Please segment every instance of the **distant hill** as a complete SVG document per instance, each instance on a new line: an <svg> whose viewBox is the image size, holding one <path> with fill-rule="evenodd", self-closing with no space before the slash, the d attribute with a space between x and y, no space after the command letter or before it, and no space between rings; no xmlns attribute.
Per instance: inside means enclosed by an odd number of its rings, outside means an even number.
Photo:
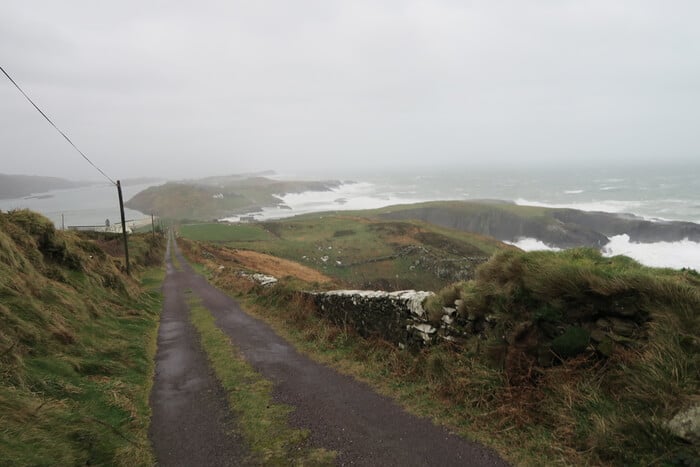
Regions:
<svg viewBox="0 0 700 467"><path fill-rule="evenodd" d="M44 193L56 189L62 189L73 188L90 184L89 182L83 182L73 181L55 177L32 176L24 175L0 174L0 199L5 199L18 198L40 193Z"/></svg>
<svg viewBox="0 0 700 467"><path fill-rule="evenodd" d="M264 207L284 207L279 195L312 191L326 191L339 186L341 182L332 180L324 181L284 181L258 176L227 175L194 180L171 182L149 188L138 193L126 203L127 207L146 213L157 213L161 218L199 220L210 220L259 210Z"/></svg>

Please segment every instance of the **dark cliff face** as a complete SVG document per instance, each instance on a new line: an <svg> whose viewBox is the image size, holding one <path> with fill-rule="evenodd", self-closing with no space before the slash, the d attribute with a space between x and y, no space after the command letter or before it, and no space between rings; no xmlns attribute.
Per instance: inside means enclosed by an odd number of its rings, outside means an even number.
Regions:
<svg viewBox="0 0 700 467"><path fill-rule="evenodd" d="M632 241L646 243L661 241L679 241L687 238L693 241L700 241L700 225L691 222L669 221L651 221L635 216L627 214L614 214L599 212L588 212L569 209L557 209L552 212L553 217L567 224L582 225L608 236L627 234Z"/></svg>
<svg viewBox="0 0 700 467"><path fill-rule="evenodd" d="M415 219L442 226L484 235L490 236L502 241L515 241L523 237L536 238L549 245L564 248L569 248L579 246L590 246L599 248L606 244L608 240L606 236L591 229L574 224L569 224L549 218L532 218L519 215L515 213L490 206L484 204L482 208L465 211L437 206L408 209L382 214L381 217L402 220Z"/></svg>
<svg viewBox="0 0 700 467"><path fill-rule="evenodd" d="M607 244L612 235L628 234L633 242L679 241L685 238L700 242L700 225L687 222L651 222L635 216L595 212L588 212L569 209L540 209L536 215L515 205L504 203L485 202L441 203L437 202L413 207L406 207L381 213L379 217L400 220L415 219L442 226L484 235L490 236L502 241L516 241L520 238L526 237L538 239L551 246L562 248L568 248L584 246L600 248Z"/></svg>

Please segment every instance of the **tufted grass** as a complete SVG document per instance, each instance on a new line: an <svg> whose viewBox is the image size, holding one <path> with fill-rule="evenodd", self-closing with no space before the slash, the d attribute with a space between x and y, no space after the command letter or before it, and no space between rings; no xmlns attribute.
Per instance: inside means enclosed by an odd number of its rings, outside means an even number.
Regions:
<svg viewBox="0 0 700 467"><path fill-rule="evenodd" d="M105 252L95 240L81 234L55 231L49 220L28 211L0 212L0 465L152 465L154 461L147 435L150 415L148 400L154 368L153 359L161 300L158 289L163 271L145 266L145 255L136 254L134 260L142 282L126 277L120 270L118 261ZM153 255L162 256L162 243L135 238L135 244L151 245Z"/></svg>

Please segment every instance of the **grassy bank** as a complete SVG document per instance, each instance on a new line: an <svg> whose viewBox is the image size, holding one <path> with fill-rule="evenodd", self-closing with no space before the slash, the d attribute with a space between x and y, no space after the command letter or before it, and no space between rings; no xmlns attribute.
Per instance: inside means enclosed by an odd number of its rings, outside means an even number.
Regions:
<svg viewBox="0 0 700 467"><path fill-rule="evenodd" d="M264 378L251 367L239 354L227 336L217 327L211 314L195 299L191 299L189 303L192 321L199 333L203 347L219 380L227 393L230 407L234 408L237 423L254 456L251 462L263 465L302 465L309 466L333 465L335 453L320 449L314 449L304 445L308 436L308 431L293 428L288 425L288 415L292 411L292 407L277 403L272 400L272 382Z"/></svg>
<svg viewBox="0 0 700 467"><path fill-rule="evenodd" d="M494 448L513 463L527 465L697 465L698 448L673 437L665 425L675 412L696 400L700 389L700 316L700 280L696 273L645 268L626 258L603 258L593 250L578 250L559 253L526 253L507 250L481 267L474 280L446 288L439 295L439 305L458 306L460 317L493 321L494 325L477 330L477 336L458 345L447 343L415 352L400 351L395 345L375 338L363 339L350 328L339 328L317 316L314 307L294 292L301 284L288 280L273 288L254 287L247 279L236 276L234 271L216 270L213 262L211 280L243 299L248 310L272 324L278 332L315 359L361 379L398 401L411 412L427 417ZM633 323L628 329L611 320L610 329L592 337L592 324L613 311ZM567 339L577 340L583 332L585 342L575 351L565 353ZM552 358L537 359L544 348Z"/></svg>
<svg viewBox="0 0 700 467"><path fill-rule="evenodd" d="M156 257L163 258L163 241L130 236L134 248L133 264L140 272L138 281L123 275L119 262L100 246L100 241L78 233L55 231L50 221L26 210L0 214L0 465L152 465L154 461L147 436L150 413L148 405L161 300L158 288L162 280L162 270L152 268Z"/></svg>

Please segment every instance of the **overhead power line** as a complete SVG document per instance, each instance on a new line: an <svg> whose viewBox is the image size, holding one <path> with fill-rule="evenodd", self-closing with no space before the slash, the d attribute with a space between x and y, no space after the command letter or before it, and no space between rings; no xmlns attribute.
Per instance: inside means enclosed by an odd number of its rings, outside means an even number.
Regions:
<svg viewBox="0 0 700 467"><path fill-rule="evenodd" d="M13 79L0 65L0 69L4 74L12 83L32 105L65 139L84 159L98 171L108 180L114 185L118 184L87 157L70 139L67 135L56 126L53 122L32 100Z"/></svg>

